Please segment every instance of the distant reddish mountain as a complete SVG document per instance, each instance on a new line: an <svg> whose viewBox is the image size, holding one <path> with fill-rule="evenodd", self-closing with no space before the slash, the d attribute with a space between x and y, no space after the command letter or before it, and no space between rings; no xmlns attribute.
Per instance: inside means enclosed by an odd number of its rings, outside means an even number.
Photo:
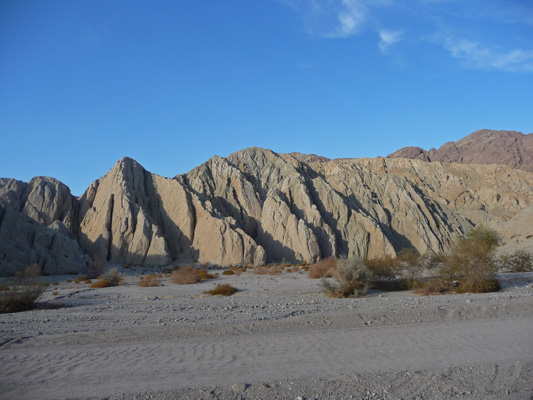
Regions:
<svg viewBox="0 0 533 400"><path fill-rule="evenodd" d="M387 156L387 158L407 158L428 161L450 162L472 164L502 164L533 173L533 132L527 135L520 132L510 131L479 130L455 142L447 142L437 150L433 148L428 151L418 147L405 147Z"/></svg>

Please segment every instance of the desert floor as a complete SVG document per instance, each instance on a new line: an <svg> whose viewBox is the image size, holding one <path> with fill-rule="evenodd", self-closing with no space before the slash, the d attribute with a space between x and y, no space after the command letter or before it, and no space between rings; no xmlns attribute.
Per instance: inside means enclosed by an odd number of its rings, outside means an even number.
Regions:
<svg viewBox="0 0 533 400"><path fill-rule="evenodd" d="M50 285L41 301L62 301L64 308L0 315L0 399L15 399L286 399L533 399L533 273L499 275L505 290L498 293L472 295L420 296L407 292L373 292L361 299L331 299L322 294L318 281L309 279L304 271L273 276L244 273L239 276L226 276L192 285L175 285L165 279L160 287L137 287L138 277L130 270L123 286L91 290L88 285L64 282L67 277L47 277L49 281L61 281L58 285ZM240 291L228 298L201 294L219 283L230 283Z"/></svg>

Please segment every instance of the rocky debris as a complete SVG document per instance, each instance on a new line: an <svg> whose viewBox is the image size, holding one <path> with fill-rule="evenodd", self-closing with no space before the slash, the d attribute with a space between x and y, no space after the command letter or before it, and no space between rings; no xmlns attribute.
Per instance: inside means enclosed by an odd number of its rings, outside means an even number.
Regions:
<svg viewBox="0 0 533 400"><path fill-rule="evenodd" d="M476 164L502 164L533 173L533 133L525 135L520 132L510 131L479 130L455 142L446 143L438 149L431 148L428 152L418 147L405 147L387 156L389 158L409 158L430 161Z"/></svg>
<svg viewBox="0 0 533 400"><path fill-rule="evenodd" d="M52 274L68 274L77 273L91 261L89 257L84 254L73 235L62 222L56 221L47 227L39 223L23 214L6 207L0 205L0 275L10 276L19 271L23 271L29 265L36 264L40 266L43 273Z"/></svg>

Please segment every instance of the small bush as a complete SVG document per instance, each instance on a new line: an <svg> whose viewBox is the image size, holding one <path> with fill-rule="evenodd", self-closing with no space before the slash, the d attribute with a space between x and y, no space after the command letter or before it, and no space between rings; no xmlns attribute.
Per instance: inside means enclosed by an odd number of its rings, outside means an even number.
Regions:
<svg viewBox="0 0 533 400"><path fill-rule="evenodd" d="M171 273L171 277L170 278L172 283L179 284L192 284L196 283L200 281L200 277L197 269L191 266L184 266Z"/></svg>
<svg viewBox="0 0 533 400"><path fill-rule="evenodd" d="M282 274L283 270L278 266L272 265L265 265L261 266L258 266L253 268L253 274L258 275L273 275Z"/></svg>
<svg viewBox="0 0 533 400"><path fill-rule="evenodd" d="M82 282L84 282L89 278L85 275L82 275L77 278L76 277L75 283L79 283L78 284Z"/></svg>
<svg viewBox="0 0 533 400"><path fill-rule="evenodd" d="M66 281L67 283L71 283L72 281L72 279L71 278L67 278Z"/></svg>
<svg viewBox="0 0 533 400"><path fill-rule="evenodd" d="M309 278L314 279L318 279L324 277L333 277L337 264L337 259L331 257L322 260L315 264L309 267Z"/></svg>
<svg viewBox="0 0 533 400"><path fill-rule="evenodd" d="M101 288L117 286L123 281L122 275L118 271L115 267L107 273L100 277L99 276L99 280L91 284L90 288Z"/></svg>
<svg viewBox="0 0 533 400"><path fill-rule="evenodd" d="M59 285L59 282L55 281L52 283L52 284L56 286Z"/></svg>
<svg viewBox="0 0 533 400"><path fill-rule="evenodd" d="M494 256L494 252L499 240L497 233L482 226L478 226L465 236L461 238L453 245L450 253L444 257L438 268L439 276L427 282L420 291L430 295L432 290L436 290L435 293L479 293L496 291L501 289L496 277L497 267Z"/></svg>
<svg viewBox="0 0 533 400"><path fill-rule="evenodd" d="M370 285L374 288L380 290L403 290L407 289L406 280L402 278L401 273L402 272L399 260L390 256L385 256L364 260L364 263L368 269L369 273Z"/></svg>
<svg viewBox="0 0 533 400"><path fill-rule="evenodd" d="M237 292L238 290L234 287L228 284L218 284L215 288L209 291L203 292L206 294L215 295L230 296Z"/></svg>
<svg viewBox="0 0 533 400"><path fill-rule="evenodd" d="M533 272L533 255L528 252L523 250L519 250L512 254L505 254L500 257L499 261L500 267L503 271L510 272Z"/></svg>
<svg viewBox="0 0 533 400"><path fill-rule="evenodd" d="M40 274L40 268L35 264L25 269L24 273L16 275L16 283L12 286L10 290L3 291L0 294L0 313L9 313L29 310L33 308L36 302L46 288L46 285L38 281L38 278Z"/></svg>
<svg viewBox="0 0 533 400"><path fill-rule="evenodd" d="M83 282L86 284L91 284L92 282L92 280L91 279L87 279Z"/></svg>
<svg viewBox="0 0 533 400"><path fill-rule="evenodd" d="M235 275L239 276L243 273L246 272L246 268L242 267L237 267L231 270L235 273Z"/></svg>
<svg viewBox="0 0 533 400"><path fill-rule="evenodd" d="M160 285L162 281L163 280L157 276L159 275L154 274L150 274L145 277L140 277L143 278L138 281L137 286L142 287L156 287Z"/></svg>
<svg viewBox="0 0 533 400"><path fill-rule="evenodd" d="M323 277L321 283L326 293L329 297L343 298L350 297L361 297L365 295L367 291L370 278L370 274L363 261L359 258L352 258L348 259L342 259L338 260L336 267L333 273L333 278L335 279L335 283L330 282Z"/></svg>
<svg viewBox="0 0 533 400"><path fill-rule="evenodd" d="M296 265L289 267L286 272L289 273L295 273L300 271L300 267L299 265Z"/></svg>
<svg viewBox="0 0 533 400"><path fill-rule="evenodd" d="M104 288L113 286L109 281L105 280L97 280L97 281L91 284L90 287L91 288Z"/></svg>
<svg viewBox="0 0 533 400"><path fill-rule="evenodd" d="M222 272L222 275L234 275L234 271L232 270L226 270Z"/></svg>

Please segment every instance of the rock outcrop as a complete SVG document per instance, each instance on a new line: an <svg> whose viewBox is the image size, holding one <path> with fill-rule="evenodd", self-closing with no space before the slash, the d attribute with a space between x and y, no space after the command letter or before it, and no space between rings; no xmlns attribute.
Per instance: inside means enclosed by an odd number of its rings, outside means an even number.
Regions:
<svg viewBox="0 0 533 400"><path fill-rule="evenodd" d="M39 264L43 273L54 274L70 274L80 272L91 260L81 249L76 239L63 223L59 221L55 221L47 227L19 212L7 207L0 206L0 275L12 275L18 271L22 271L26 267L33 264Z"/></svg>
<svg viewBox="0 0 533 400"><path fill-rule="evenodd" d="M326 257L395 255L402 248L415 248L422 253L447 251L457 236L465 234L473 225L482 223L501 232L505 249L533 249L533 174L507 166L435 162L432 155L420 149L405 150L412 158L341 159L333 160L311 155L283 154L260 148L248 148L224 158L216 156L186 174L165 178L149 172L131 158L123 158L103 177L93 183L79 199L74 198L66 186L51 178L34 178L28 183L0 178L0 204L2 212L0 222L0 272L6 274L36 261L49 273L79 270L88 262L87 255L125 264L154 265L205 263L224 265L259 265L267 262L300 261L311 263ZM471 135L456 144L463 161L467 160L462 147L480 146L495 135L481 132ZM526 168L528 164L523 157L520 166Z"/></svg>
<svg viewBox="0 0 533 400"><path fill-rule="evenodd" d="M479 130L455 142L446 143L438 149L431 148L428 152L418 147L410 147L402 148L386 157L390 158L411 158L429 161L476 164L502 164L533 173L533 133L525 135L519 132L511 131Z"/></svg>

